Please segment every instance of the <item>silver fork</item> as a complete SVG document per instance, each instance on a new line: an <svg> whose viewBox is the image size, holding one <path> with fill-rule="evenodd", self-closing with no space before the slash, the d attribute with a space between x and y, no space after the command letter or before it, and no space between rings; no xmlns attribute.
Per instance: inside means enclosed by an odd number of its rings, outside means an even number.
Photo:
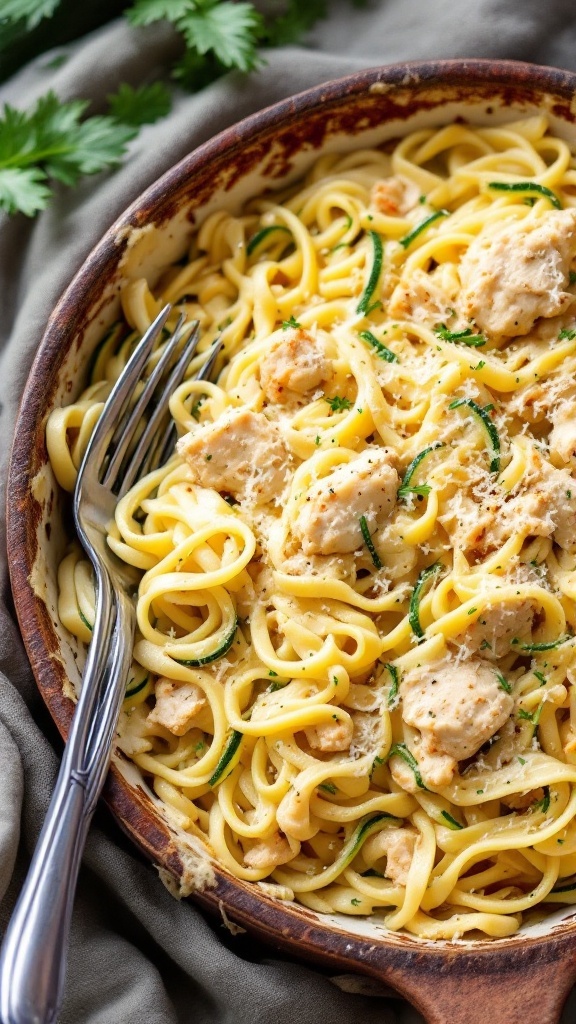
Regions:
<svg viewBox="0 0 576 1024"><path fill-rule="evenodd" d="M125 567L107 545L106 537L117 503L137 479L166 461L174 431L167 409L168 397L183 379L199 340L199 324L185 325L182 316L134 403L134 391L172 309L167 305L144 335L110 394L89 443L78 476L74 497L74 519L80 539L93 564L96 584L96 614L80 692L52 798L21 894L6 932L0 956L0 1018L3 1024L55 1024L62 1002L68 939L76 882L89 825L108 770L112 742L131 663L135 623L132 581ZM196 378L209 378L220 346L214 345ZM155 397L155 404L143 432L136 442L141 416ZM176 357L177 346L183 342L182 352Z"/></svg>

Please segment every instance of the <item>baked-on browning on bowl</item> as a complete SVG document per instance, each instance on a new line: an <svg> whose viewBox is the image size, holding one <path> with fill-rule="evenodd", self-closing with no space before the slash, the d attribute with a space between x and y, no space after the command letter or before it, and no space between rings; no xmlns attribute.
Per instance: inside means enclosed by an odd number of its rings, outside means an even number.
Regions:
<svg viewBox="0 0 576 1024"><path fill-rule="evenodd" d="M80 389L90 354L107 326L117 317L120 284L145 275L153 284L162 267L183 255L194 221L223 204L236 210L246 198L299 177L321 150L340 151L377 144L420 127L431 127L462 119L485 125L535 113L546 113L554 132L575 144L573 93L576 77L567 73L506 62L458 61L375 69L316 89L256 115L203 146L163 177L113 226L85 264L55 310L30 375L17 427L10 472L8 527L15 600L30 659L42 693L62 733L66 732L83 652L59 623L56 608L56 568L64 551L63 503L48 465L44 437L48 411L73 399ZM571 948L576 930L570 910L559 910L508 939L436 945L389 933L369 919L324 916L274 899L207 862L159 811L156 800L134 766L117 754L107 787L107 800L129 834L187 892L200 885L197 898L211 909L223 908L229 916L295 955L350 967L382 977L408 996L431 1020L480 1023L489 1019L554 1021L576 971Z"/></svg>

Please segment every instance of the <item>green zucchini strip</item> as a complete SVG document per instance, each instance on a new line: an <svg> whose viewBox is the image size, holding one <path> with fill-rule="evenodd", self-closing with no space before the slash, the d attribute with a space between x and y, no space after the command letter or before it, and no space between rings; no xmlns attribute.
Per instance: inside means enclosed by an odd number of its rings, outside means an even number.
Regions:
<svg viewBox="0 0 576 1024"><path fill-rule="evenodd" d="M211 663L217 660L226 654L233 644L238 625L238 620L236 616L232 629L224 639L218 648L206 655L193 659L174 659L177 663L191 667L200 667Z"/></svg>
<svg viewBox="0 0 576 1024"><path fill-rule="evenodd" d="M87 619L79 607L78 610L79 616L84 625L92 632L93 630L93 626Z"/></svg>
<svg viewBox="0 0 576 1024"><path fill-rule="evenodd" d="M366 315L373 295L376 289L381 274L383 258L383 248L382 241L378 233L374 231L369 231L368 234L372 241L373 247L373 261L371 270L368 281L358 303L356 310L358 314Z"/></svg>
<svg viewBox="0 0 576 1024"><path fill-rule="evenodd" d="M418 578L410 599L409 612L409 622L413 632L421 640L424 636L424 631L421 625L419 615L419 609L422 592L428 581L443 568L442 562L435 562L421 571Z"/></svg>
<svg viewBox="0 0 576 1024"><path fill-rule="evenodd" d="M367 330L359 333L360 338L369 344L376 352L379 358L388 362L398 362L398 356L385 345L377 339L373 333Z"/></svg>
<svg viewBox="0 0 576 1024"><path fill-rule="evenodd" d="M440 218L445 217L450 215L450 211L444 210L437 210L422 221L410 232L405 236L399 240L403 248L407 249L419 235L423 232L434 222Z"/></svg>
<svg viewBox="0 0 576 1024"><path fill-rule="evenodd" d="M535 182L522 182L510 183L493 181L495 182L489 182L487 187L491 190L496 191L520 193L528 193L532 192L545 196L556 209L562 209L562 205L557 195L545 186Z"/></svg>
<svg viewBox="0 0 576 1024"><path fill-rule="evenodd" d="M369 552L374 566L378 570L382 569L382 563L375 548L371 537L365 516L361 516L359 521L362 534L364 541Z"/></svg>
<svg viewBox="0 0 576 1024"><path fill-rule="evenodd" d="M229 772L227 769L231 770L234 766L232 762L239 748L243 735L242 733L236 730L232 730L213 774L209 780L209 785L213 787L218 783L221 783Z"/></svg>
<svg viewBox="0 0 576 1024"><path fill-rule="evenodd" d="M512 645L517 645L522 650L529 653L549 651L558 647L568 640L573 639L568 635L560 637L553 641L539 643L525 644L519 642L516 638L511 641Z"/></svg>
<svg viewBox="0 0 576 1024"><path fill-rule="evenodd" d="M424 790L428 788L424 785L417 760L409 750L405 744L400 743L392 745L388 757L389 758L395 755L400 757L406 763L413 773L418 787Z"/></svg>
<svg viewBox="0 0 576 1024"><path fill-rule="evenodd" d="M443 810L440 815L446 820L447 826L453 830L460 830L465 827L460 823L448 812Z"/></svg>
<svg viewBox="0 0 576 1024"><path fill-rule="evenodd" d="M142 680L136 683L133 676L128 683L128 687L125 692L125 699L133 696L140 692L147 684L149 680L149 673L147 673ZM135 685L131 686L132 682Z"/></svg>
<svg viewBox="0 0 576 1024"><path fill-rule="evenodd" d="M436 442L426 448L416 455L407 468L400 487L397 493L399 499L406 497L411 493L424 494L429 493L430 489L428 485L422 485L419 487L412 487L411 481L416 470L427 455L431 452L445 446L445 442Z"/></svg>
<svg viewBox="0 0 576 1024"><path fill-rule="evenodd" d="M341 863L341 870L348 866L355 857L368 837L376 830L378 825L384 820L399 821L396 817L386 812L379 812L374 815L368 816L361 821L344 847L338 859Z"/></svg>
<svg viewBox="0 0 576 1024"><path fill-rule="evenodd" d="M481 407L471 399L467 398L463 398L450 403L449 409L455 409L466 405L477 417L487 433L490 444L491 454L490 471L494 473L499 473L500 469L500 451L501 449L499 436L495 426L491 420L487 410Z"/></svg>
<svg viewBox="0 0 576 1024"><path fill-rule="evenodd" d="M398 696L399 688L399 676L398 669L393 665L389 663L384 663L384 667L389 673L392 680L392 684L388 695L387 704L388 707L395 705Z"/></svg>
<svg viewBox="0 0 576 1024"><path fill-rule="evenodd" d="M283 225L273 225L264 227L251 237L246 246L246 254L250 257L260 245L272 232L281 231L291 235L289 228Z"/></svg>

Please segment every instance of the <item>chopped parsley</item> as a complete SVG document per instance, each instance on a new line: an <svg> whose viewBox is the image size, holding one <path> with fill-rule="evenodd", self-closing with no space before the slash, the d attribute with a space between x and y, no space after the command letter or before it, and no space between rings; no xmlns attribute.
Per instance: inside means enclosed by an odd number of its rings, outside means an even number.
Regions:
<svg viewBox="0 0 576 1024"><path fill-rule="evenodd" d="M441 324L434 328L434 333L442 340L454 343L460 342L470 347L483 347L486 343L486 338L481 334L475 334L470 327L458 332L453 332L448 329L445 324Z"/></svg>
<svg viewBox="0 0 576 1024"><path fill-rule="evenodd" d="M301 328L301 325L292 314L289 319L282 322L282 330L286 330L292 328Z"/></svg>
<svg viewBox="0 0 576 1024"><path fill-rule="evenodd" d="M324 395L323 397L325 402L329 405L331 410L334 412L349 410L353 403L348 398L339 396L328 397Z"/></svg>

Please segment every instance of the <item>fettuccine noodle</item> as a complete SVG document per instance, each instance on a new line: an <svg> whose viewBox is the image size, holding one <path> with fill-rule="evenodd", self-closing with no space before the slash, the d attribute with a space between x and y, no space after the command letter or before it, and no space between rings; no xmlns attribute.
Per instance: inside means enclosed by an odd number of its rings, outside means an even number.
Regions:
<svg viewBox="0 0 576 1024"><path fill-rule="evenodd" d="M455 125L412 133L393 146L319 158L303 182L283 192L253 199L237 217L222 209L201 224L185 262L169 268L153 291L144 280L127 284L122 295L123 319L112 327L93 356L88 387L74 404L52 412L46 436L57 481L69 492L102 404L137 341L166 302L201 325L203 353L218 339L223 349L217 383L194 381L199 355L170 402L181 440L171 461L137 483L118 505L108 544L139 576L134 665L119 728L119 746L140 768L178 827L203 838L219 862L235 875L322 913L379 914L388 926L428 938L511 935L540 903L576 902L576 200L576 160L541 116L496 127ZM90 565L75 541L59 568L60 619L75 636L88 643L96 605Z"/></svg>

